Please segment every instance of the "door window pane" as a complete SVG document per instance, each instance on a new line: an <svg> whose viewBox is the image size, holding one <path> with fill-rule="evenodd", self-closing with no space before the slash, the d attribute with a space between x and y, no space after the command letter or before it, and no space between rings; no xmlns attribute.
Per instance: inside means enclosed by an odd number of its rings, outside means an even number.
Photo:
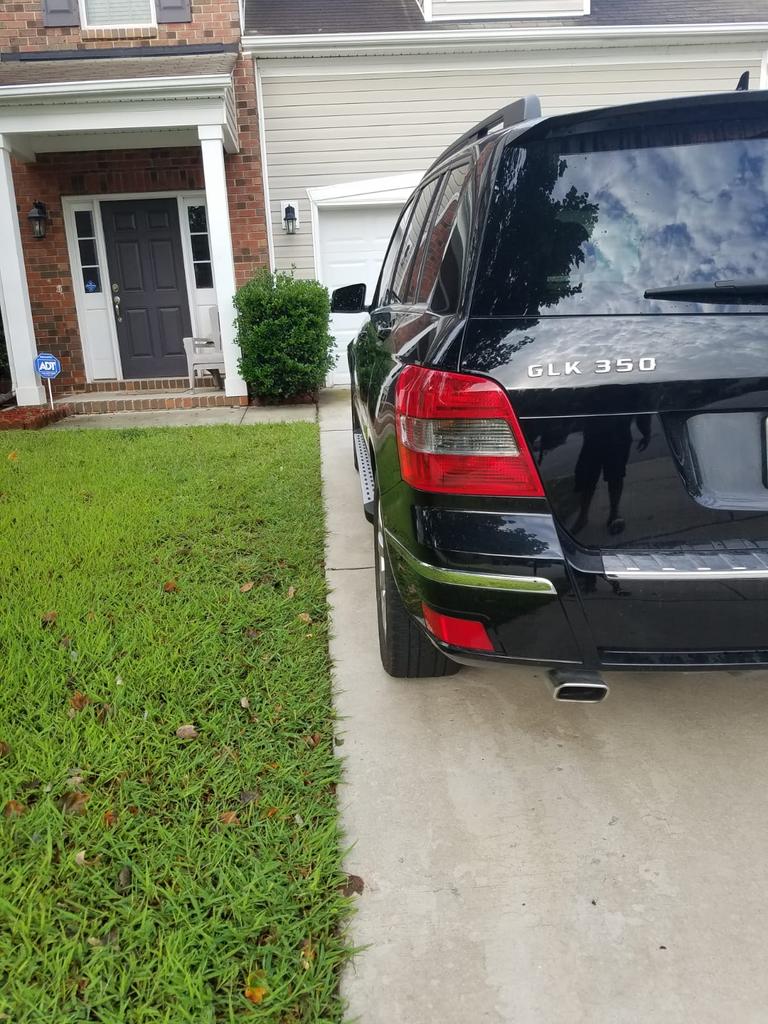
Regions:
<svg viewBox="0 0 768 1024"><path fill-rule="evenodd" d="M115 26L148 25L153 23L152 15L151 0L84 0L87 26Z"/></svg>
<svg viewBox="0 0 768 1024"><path fill-rule="evenodd" d="M75 225L78 242L79 257L84 291L88 294L101 293L102 286L98 255L95 237L92 214L89 210L75 211Z"/></svg>
<svg viewBox="0 0 768 1024"><path fill-rule="evenodd" d="M406 231L391 288L391 302L396 304L405 302L407 285L410 281L411 271L420 241L440 179L435 179L422 189L416 201L413 215Z"/></svg>
<svg viewBox="0 0 768 1024"><path fill-rule="evenodd" d="M435 206L435 211L427 240L424 246L425 255L421 277L415 296L416 303L427 303L431 297L456 220L463 187L469 172L469 164L452 170L447 177L443 190Z"/></svg>
<svg viewBox="0 0 768 1024"><path fill-rule="evenodd" d="M206 206L202 205L187 206L188 222L192 254L195 282L196 288L213 288L213 277L207 221Z"/></svg>
<svg viewBox="0 0 768 1024"><path fill-rule="evenodd" d="M213 277L211 264L209 263L194 263L195 282L197 288L213 288Z"/></svg>

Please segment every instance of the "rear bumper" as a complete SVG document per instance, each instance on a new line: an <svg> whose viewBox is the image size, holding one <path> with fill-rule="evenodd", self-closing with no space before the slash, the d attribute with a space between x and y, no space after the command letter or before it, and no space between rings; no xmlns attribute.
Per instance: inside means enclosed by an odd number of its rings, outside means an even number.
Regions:
<svg viewBox="0 0 768 1024"><path fill-rule="evenodd" d="M395 578L405 605L424 630L422 603L446 615L482 621L494 646L493 652L463 651L431 638L448 656L467 664L516 663L612 670L768 669L768 581L746 579L737 587L729 580L677 578L617 580L604 571L585 572L562 550L552 518L547 514L474 511L410 505L409 530L398 532L385 524L388 551Z"/></svg>

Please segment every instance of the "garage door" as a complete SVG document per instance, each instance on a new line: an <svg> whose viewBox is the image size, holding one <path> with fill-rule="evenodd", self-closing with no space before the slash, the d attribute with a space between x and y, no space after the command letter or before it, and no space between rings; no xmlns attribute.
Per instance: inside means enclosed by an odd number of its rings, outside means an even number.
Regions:
<svg viewBox="0 0 768 1024"><path fill-rule="evenodd" d="M364 282L368 285L367 300L371 299L400 209L396 206L319 209L320 279L331 291L337 287ZM365 315L336 314L331 318L331 332L335 337L337 362L329 377L329 383L333 385L349 384L349 379L346 351L348 345L356 336L365 320Z"/></svg>

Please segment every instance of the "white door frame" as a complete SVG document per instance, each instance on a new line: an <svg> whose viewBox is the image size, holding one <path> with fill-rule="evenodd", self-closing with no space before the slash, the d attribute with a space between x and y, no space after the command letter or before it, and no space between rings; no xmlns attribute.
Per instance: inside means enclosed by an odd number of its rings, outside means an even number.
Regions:
<svg viewBox="0 0 768 1024"><path fill-rule="evenodd" d="M109 337L116 373L115 380L124 381L116 324L111 306L111 282L104 235L101 206L101 202L167 198L176 199L177 203L183 260L192 334L197 336L202 329L198 321L195 283L189 230L186 215L186 204L191 198L206 206L206 195L204 190L165 191L94 194L62 197L62 207L78 323L87 381L92 383L95 378L93 371L92 355L87 334L84 300L81 287L80 261L74 214L77 208L90 204L93 210L93 218L97 252L102 280L102 291L108 301L107 317ZM215 277L216 269L211 259L212 271Z"/></svg>

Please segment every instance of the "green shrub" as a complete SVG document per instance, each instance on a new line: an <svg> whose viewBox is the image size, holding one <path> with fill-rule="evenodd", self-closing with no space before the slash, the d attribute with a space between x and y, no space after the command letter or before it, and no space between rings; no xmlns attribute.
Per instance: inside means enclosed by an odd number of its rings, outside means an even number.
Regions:
<svg viewBox="0 0 768 1024"><path fill-rule="evenodd" d="M263 270L239 289L235 295L237 341L241 349L240 372L256 396L277 399L314 393L323 383L335 360L333 354L333 339L329 332L330 304L328 292L318 281L295 279L292 275Z"/></svg>

